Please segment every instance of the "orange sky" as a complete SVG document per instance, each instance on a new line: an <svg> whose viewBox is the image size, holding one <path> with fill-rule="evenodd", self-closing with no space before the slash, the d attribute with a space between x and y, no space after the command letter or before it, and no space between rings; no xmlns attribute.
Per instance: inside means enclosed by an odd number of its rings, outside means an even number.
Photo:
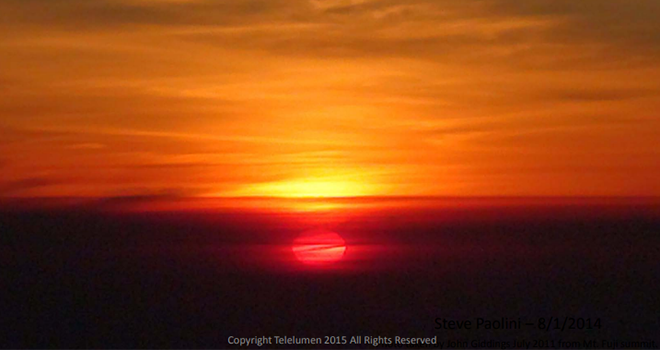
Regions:
<svg viewBox="0 0 660 350"><path fill-rule="evenodd" d="M660 11L660 0L181 0L0 0L0 196L250 196L448 195L453 196L660 196Z"/></svg>

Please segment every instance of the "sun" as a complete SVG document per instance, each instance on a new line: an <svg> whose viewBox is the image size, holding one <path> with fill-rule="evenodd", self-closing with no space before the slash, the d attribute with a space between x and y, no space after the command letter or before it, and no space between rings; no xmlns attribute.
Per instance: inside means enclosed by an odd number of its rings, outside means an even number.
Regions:
<svg viewBox="0 0 660 350"><path fill-rule="evenodd" d="M343 258L347 248L345 241L340 235L334 232L320 229L305 232L295 239L292 246L292 250L296 258L303 263L308 264L325 264L337 262Z"/></svg>

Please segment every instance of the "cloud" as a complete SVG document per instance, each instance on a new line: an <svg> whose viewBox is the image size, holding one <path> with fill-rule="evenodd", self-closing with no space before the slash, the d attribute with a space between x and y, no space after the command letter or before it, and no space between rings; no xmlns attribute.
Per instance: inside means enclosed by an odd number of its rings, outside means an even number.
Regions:
<svg viewBox="0 0 660 350"><path fill-rule="evenodd" d="M650 135L659 128L652 124L660 90L660 24L657 20L660 4L657 0L111 0L0 0L0 55L4 69L0 81L0 146L8 161L5 181L28 176L27 169L75 180L47 189L56 194L77 190L84 193L152 194L160 189L211 187L289 180L326 172L371 173L382 171L393 176L379 181L404 184L418 175L434 183L452 180L437 169L449 164L461 166L453 178L482 176L474 170L500 152L500 161L515 170L532 167L535 159L517 158L519 150L549 155L557 148L579 154L618 148L602 140L635 138L627 156L611 160L617 165L655 144ZM569 140L590 140L589 130L598 135L592 143ZM390 163L401 167L390 171Z"/></svg>
<svg viewBox="0 0 660 350"><path fill-rule="evenodd" d="M150 46L157 43L175 49L184 43L209 45L231 51L254 51L264 55L325 59L403 58L475 65L515 65L520 69L568 69L577 65L581 68L638 64L649 65L660 53L660 26L653 15L660 12L660 4L654 0L625 1L621 0L535 0L523 1L501 0L422 0L344 1L336 2L297 0L182 1L148 0L138 1L26 0L9 0L4 2L8 31L23 37L36 28L48 28L50 36L66 36L74 33L105 34L86 42L87 46L132 33L133 38ZM131 36L123 39L124 45L130 44ZM32 36L45 36L37 31Z"/></svg>
<svg viewBox="0 0 660 350"><path fill-rule="evenodd" d="M579 1L565 0L537 0L527 1L505 0L485 0L489 8L494 14L543 18L552 17L565 19L564 25L557 28L547 37L557 42L569 42L577 44L594 44L609 45L613 48L624 48L633 49L650 54L660 54L660 24L657 20L657 15L660 11L660 2L653 0L640 0L636 1L618 0L583 0Z"/></svg>
<svg viewBox="0 0 660 350"><path fill-rule="evenodd" d="M41 177L34 177L30 178L26 178L18 180L0 183L0 196L20 195L22 193L28 190L31 190L49 186L56 184L56 182L49 178Z"/></svg>
<svg viewBox="0 0 660 350"><path fill-rule="evenodd" d="M594 102L617 101L621 101L659 95L660 94L660 90L636 89L583 89L573 88L575 89L555 90L547 91L539 95L539 99L572 102Z"/></svg>
<svg viewBox="0 0 660 350"><path fill-rule="evenodd" d="M165 26L188 25L232 25L257 22L265 16L274 16L279 17L282 11L295 8L305 2L297 0L249 0L229 1L225 0L211 1L150 1L146 0L136 1L104 0L96 1L72 0L6 0L2 5L6 19L13 23L23 23L27 25L47 25L65 29L82 29L86 30L113 29L124 26L156 25Z"/></svg>

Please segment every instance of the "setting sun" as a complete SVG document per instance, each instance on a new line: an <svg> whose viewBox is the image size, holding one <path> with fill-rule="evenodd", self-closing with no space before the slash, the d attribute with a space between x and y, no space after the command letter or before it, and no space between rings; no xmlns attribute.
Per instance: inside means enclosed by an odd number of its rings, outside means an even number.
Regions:
<svg viewBox="0 0 660 350"><path fill-rule="evenodd" d="M326 230L318 229L305 232L293 241L292 250L298 260L306 264L324 264L336 262L343 258L347 248L344 239L336 233Z"/></svg>

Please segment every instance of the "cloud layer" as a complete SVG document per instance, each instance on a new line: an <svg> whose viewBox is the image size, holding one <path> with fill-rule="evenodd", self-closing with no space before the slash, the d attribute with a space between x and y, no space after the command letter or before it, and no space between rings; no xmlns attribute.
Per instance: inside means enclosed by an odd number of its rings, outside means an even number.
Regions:
<svg viewBox="0 0 660 350"><path fill-rule="evenodd" d="M660 2L653 0L471 0L231 0L102 0L5 0L0 3L0 158L2 195L57 196L115 196L172 193L195 195L266 195L305 183L325 188L352 188L357 194L448 195L659 195L660 153L660 108Z"/></svg>

